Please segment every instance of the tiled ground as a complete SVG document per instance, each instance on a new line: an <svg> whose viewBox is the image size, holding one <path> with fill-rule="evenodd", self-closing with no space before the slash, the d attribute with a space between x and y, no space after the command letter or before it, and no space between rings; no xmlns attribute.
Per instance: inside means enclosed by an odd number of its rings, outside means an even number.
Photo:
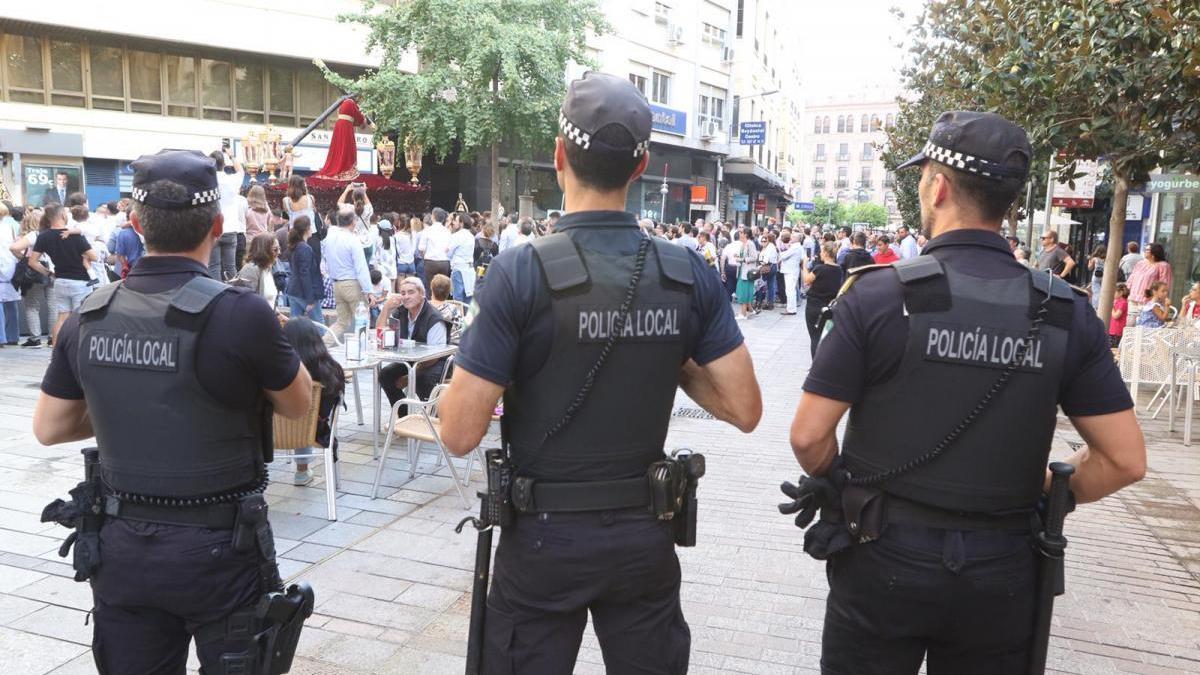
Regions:
<svg viewBox="0 0 1200 675"><path fill-rule="evenodd" d="M270 486L272 514L284 576L310 580L317 589L318 607L306 630L293 672L306 675L352 673L461 673L465 643L474 536L453 534L452 527L465 513L446 476L423 477L398 488L408 473L400 460L389 462L382 499L368 498L374 468L369 435L350 414L344 415L339 522L325 520L323 482L300 489L281 483ZM692 447L707 454L709 469L701 490L700 546L682 551L685 611L693 632L692 673L816 673L825 593L824 568L802 554L800 532L775 511L778 483L798 474L785 437L808 362L807 336L798 318L765 314L743 324L763 388L766 412L760 428L748 436L712 420L678 418L672 421L670 447ZM1101 503L1082 507L1069 521L1068 595L1057 604L1050 667L1061 673L1200 673L1200 446L1187 448L1159 422L1147 423L1151 470L1145 482ZM77 445L41 448L29 433L29 419L48 350L0 349L0 652L6 656L0 671L20 675L91 673L88 587L75 583L55 553L65 530L37 523L37 515L48 500L65 494L82 473ZM599 650L590 633L581 652L576 673L603 673ZM1076 437L1064 419L1054 454L1065 454Z"/></svg>

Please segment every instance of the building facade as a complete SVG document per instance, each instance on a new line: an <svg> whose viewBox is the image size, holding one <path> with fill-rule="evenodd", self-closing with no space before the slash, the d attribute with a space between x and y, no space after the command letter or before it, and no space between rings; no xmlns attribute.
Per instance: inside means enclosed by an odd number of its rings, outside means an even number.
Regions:
<svg viewBox="0 0 1200 675"><path fill-rule="evenodd" d="M299 0L283 5L263 0L194 0L186 4L186 20L182 19L179 5L138 0L123 1L119 21L109 4L72 0L50 4L0 3L0 177L17 203L37 203L58 172L67 174L70 191L85 191L93 205L128 194L131 179L130 160L166 148L212 151L241 138L270 124L285 141L293 138L340 96L312 62L320 57L334 70L351 76L378 63L362 50L366 40L358 27L336 21L337 15L360 7L354 0ZM329 133L317 130L297 150L296 169L317 169L324 163ZM369 133L358 136L360 170L374 171L374 154Z"/></svg>
<svg viewBox="0 0 1200 675"><path fill-rule="evenodd" d="M734 0L666 0L659 2L618 1L603 3L602 8L614 32L589 38L587 50L599 71L627 78L647 96L653 115L650 155L647 171L630 189L626 208L642 217L672 222L714 218L720 211L722 161L730 153L729 134L733 59L730 38L733 29L736 6ZM526 197L522 212L539 217L564 207L551 160L552 145L536 152L532 162L501 157L501 203L509 212ZM467 187L481 204L486 203L488 186L486 160L481 160ZM587 68L573 63L566 72L567 82L582 77Z"/></svg>
<svg viewBox="0 0 1200 675"><path fill-rule="evenodd" d="M769 217L780 219L794 195L798 178L802 128L801 83L793 43L787 39L786 7L790 4L781 0L737 0L737 12L734 30L735 143L732 154L725 163L725 174L728 184L727 216L741 224L759 224Z"/></svg>
<svg viewBox="0 0 1200 675"><path fill-rule="evenodd" d="M893 124L898 111L894 92L883 90L868 90L861 93L810 100L806 103L803 126L804 134L798 197L802 202L821 197L840 203L873 202L887 207L890 221L898 222L900 218L894 194L894 177L884 167L880 153L886 141L885 130Z"/></svg>

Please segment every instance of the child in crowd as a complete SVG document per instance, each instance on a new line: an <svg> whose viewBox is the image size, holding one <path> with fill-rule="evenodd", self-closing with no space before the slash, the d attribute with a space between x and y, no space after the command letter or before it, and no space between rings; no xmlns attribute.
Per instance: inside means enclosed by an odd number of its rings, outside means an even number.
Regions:
<svg viewBox="0 0 1200 675"><path fill-rule="evenodd" d="M1116 287L1109 329L1110 346L1113 350L1118 348L1127 322L1129 289L1126 283L1118 283Z"/></svg>
<svg viewBox="0 0 1200 675"><path fill-rule="evenodd" d="M334 406L341 400L345 386L345 374L343 369L330 354L324 344L320 331L309 318L302 316L289 319L283 328L284 334L295 350L314 382L320 383L323 387L319 407L315 442L322 448L327 447L330 442L332 430L330 424ZM314 479L309 467L309 460L296 460L294 485L306 485ZM336 443L333 448L334 462L338 460ZM317 448L311 448L310 453L317 454ZM327 479L332 468L326 467Z"/></svg>
<svg viewBox="0 0 1200 675"><path fill-rule="evenodd" d="M391 290L391 281L386 278L379 269L372 267L370 270L370 276L372 284L372 289L369 295L377 300L377 304L370 308L370 325L374 326L383 304Z"/></svg>
<svg viewBox="0 0 1200 675"><path fill-rule="evenodd" d="M1156 328L1165 326L1166 322L1169 318L1169 310L1171 303L1168 293L1168 285L1162 281L1156 281L1145 291L1146 299L1139 316L1137 325L1145 327Z"/></svg>

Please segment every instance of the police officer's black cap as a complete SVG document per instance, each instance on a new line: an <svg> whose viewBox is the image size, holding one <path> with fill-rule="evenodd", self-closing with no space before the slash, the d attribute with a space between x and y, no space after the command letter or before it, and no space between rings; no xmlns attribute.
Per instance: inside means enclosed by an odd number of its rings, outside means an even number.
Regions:
<svg viewBox="0 0 1200 675"><path fill-rule="evenodd" d="M941 114L935 122L926 144L918 154L896 168L900 169L923 164L928 159L958 170L992 179L1017 178L1024 180L1029 173L1032 151L1026 131L1021 127L999 115L993 113L965 111L948 111Z"/></svg>
<svg viewBox="0 0 1200 675"><path fill-rule="evenodd" d="M609 74L588 71L582 78L571 82L560 113L560 129L564 138L586 151L614 154L630 153L635 157L641 157L648 150L653 116L644 94L627 79ZM597 140L593 135L611 125L617 125L628 131L632 139L630 145L614 145Z"/></svg>
<svg viewBox="0 0 1200 675"><path fill-rule="evenodd" d="M130 194L133 200L153 207L172 210L185 209L220 200L214 159L197 151L183 150L163 150L154 154L141 156L130 165L135 170ZM165 179L181 186L187 191L187 196L177 199L168 199L159 194L152 194L147 190L151 183Z"/></svg>

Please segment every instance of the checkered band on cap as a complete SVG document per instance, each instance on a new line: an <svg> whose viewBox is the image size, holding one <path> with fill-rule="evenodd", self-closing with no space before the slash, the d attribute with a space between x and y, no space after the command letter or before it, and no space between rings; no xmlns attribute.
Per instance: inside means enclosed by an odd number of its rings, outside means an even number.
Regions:
<svg viewBox="0 0 1200 675"><path fill-rule="evenodd" d="M142 188L135 186L131 188L131 198L135 201L144 202L147 196L147 191Z"/></svg>
<svg viewBox="0 0 1200 675"><path fill-rule="evenodd" d="M574 142L585 150L589 150L591 146L591 134L587 133L567 119L564 115L560 113L560 128L565 138ZM650 140L646 140L636 144L633 150L633 157L640 157L648 151Z"/></svg>
<svg viewBox="0 0 1200 675"><path fill-rule="evenodd" d="M565 138L572 141L585 150L590 149L591 139L591 135L578 127L560 113L560 127Z"/></svg>
<svg viewBox="0 0 1200 675"><path fill-rule="evenodd" d="M994 162L943 147L930 141L924 146L923 154L929 159L950 167L991 178L1002 178L1011 176L1022 175L1021 171L1014 170Z"/></svg>
<svg viewBox="0 0 1200 675"><path fill-rule="evenodd" d="M220 197L220 192L219 188L213 188L193 193L192 201L192 205L197 205L219 201Z"/></svg>

